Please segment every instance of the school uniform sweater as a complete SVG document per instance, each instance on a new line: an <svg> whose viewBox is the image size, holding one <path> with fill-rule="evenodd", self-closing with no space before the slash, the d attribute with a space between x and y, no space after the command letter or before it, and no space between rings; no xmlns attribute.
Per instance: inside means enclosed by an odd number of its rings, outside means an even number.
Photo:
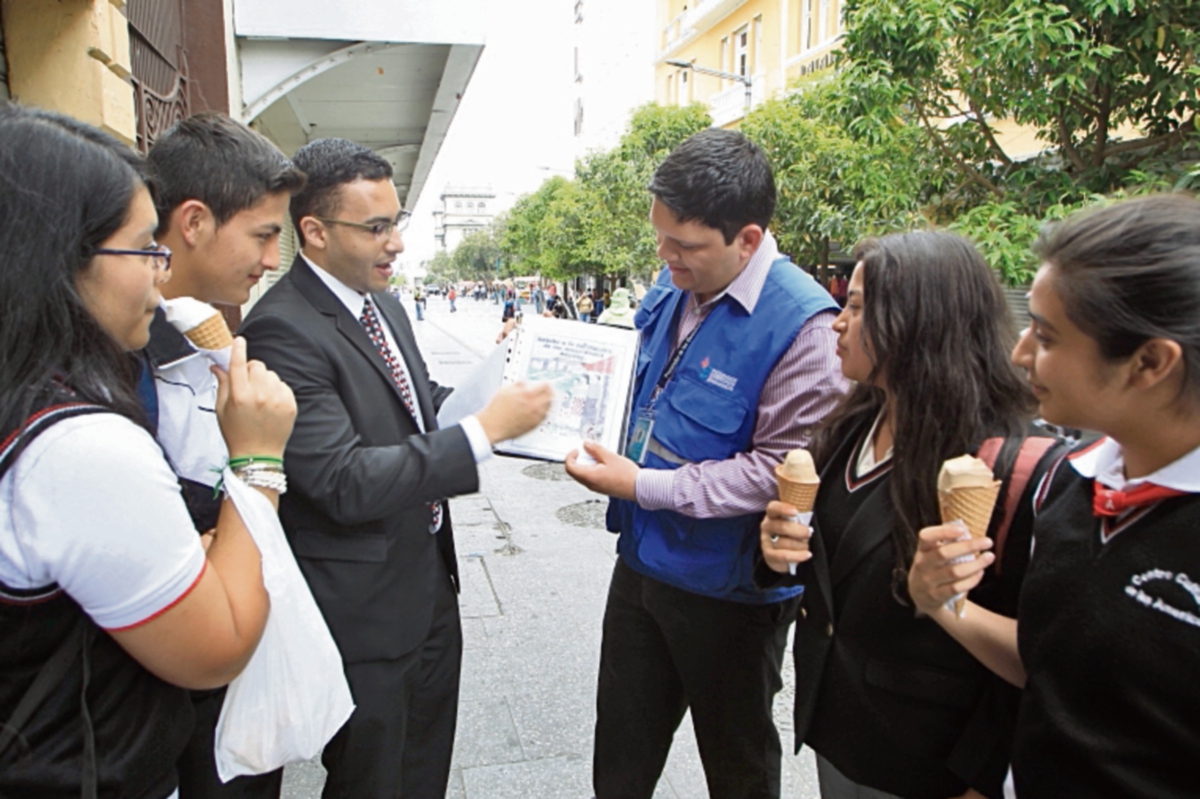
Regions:
<svg viewBox="0 0 1200 799"><path fill-rule="evenodd" d="M1164 799L1200 796L1200 493L1168 499L1112 519L1099 520L1092 512L1094 479L1062 462L1045 483L1036 520L1034 554L1021 596L1018 629L1020 652L1029 678L1021 702L1013 755L1014 780L1020 799L1070 799L1074 797L1122 797ZM1071 456L1078 459L1106 444L1103 439Z"/></svg>

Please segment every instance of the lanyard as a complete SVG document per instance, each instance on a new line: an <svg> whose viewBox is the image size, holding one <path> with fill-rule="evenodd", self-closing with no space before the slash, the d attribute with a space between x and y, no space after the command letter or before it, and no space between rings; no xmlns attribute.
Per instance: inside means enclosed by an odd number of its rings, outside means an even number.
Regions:
<svg viewBox="0 0 1200 799"><path fill-rule="evenodd" d="M707 313L704 318L689 333L674 350L664 371L660 377L651 396L652 405L668 384L696 334L708 317ZM672 329L677 331L680 319L688 298L684 297L676 311Z"/></svg>

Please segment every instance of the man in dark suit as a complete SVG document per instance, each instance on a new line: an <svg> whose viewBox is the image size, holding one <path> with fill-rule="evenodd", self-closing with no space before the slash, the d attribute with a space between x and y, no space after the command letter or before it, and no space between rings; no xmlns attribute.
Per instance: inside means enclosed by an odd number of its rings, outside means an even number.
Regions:
<svg viewBox="0 0 1200 799"><path fill-rule="evenodd" d="M291 199L291 215L303 246L290 271L258 302L241 327L252 357L264 362L290 385L298 401L298 417L285 457L290 490L281 501L280 515L293 549L342 654L357 710L324 750L323 761L329 772L324 798L442 797L446 790L455 728L462 643L456 593L458 573L446 498L478 490L477 463L491 454L491 445L534 429L548 412L553 393L547 384L504 387L483 411L446 430L437 429L436 410L451 390L431 382L404 309L387 290L392 261L403 249L400 233L404 220L389 163L371 150L343 139L321 139L298 150L293 162L309 175L306 188Z"/></svg>

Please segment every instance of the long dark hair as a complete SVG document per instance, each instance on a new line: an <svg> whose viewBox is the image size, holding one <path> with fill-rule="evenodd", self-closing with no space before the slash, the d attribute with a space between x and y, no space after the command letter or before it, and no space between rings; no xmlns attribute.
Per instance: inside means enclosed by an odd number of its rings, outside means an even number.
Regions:
<svg viewBox="0 0 1200 799"><path fill-rule="evenodd" d="M0 418L0 437L20 427L33 408L57 382L65 385L84 401L104 405L142 424L145 418L136 396L134 362L88 313L75 287L76 277L89 266L96 249L124 224L137 186L149 184L142 159L118 140L88 125L58 114L10 105L0 106Z"/></svg>
<svg viewBox="0 0 1200 799"><path fill-rule="evenodd" d="M1119 203L1091 212L1080 213L1042 232L1034 251L1054 269L1055 285L1070 321L1097 341L1102 354L1110 360L1126 359L1151 338L1165 338L1177 342L1183 350L1184 388L1193 401L1200 400L1200 202L1183 194L1153 196Z"/></svg>
<svg viewBox="0 0 1200 799"><path fill-rule="evenodd" d="M894 507L893 540L897 578L907 576L920 528L939 522L935 480L946 459L975 451L986 437L1020 434L1037 406L1024 380L1009 360L1015 337L1006 302L996 278L979 252L967 240L944 232L912 232L863 242L854 250L863 276L862 335L873 361L872 380L882 374L893 401L894 451L889 493ZM814 446L818 463L824 464L857 425L878 415L888 400L883 390L865 382L857 384L818 432Z"/></svg>

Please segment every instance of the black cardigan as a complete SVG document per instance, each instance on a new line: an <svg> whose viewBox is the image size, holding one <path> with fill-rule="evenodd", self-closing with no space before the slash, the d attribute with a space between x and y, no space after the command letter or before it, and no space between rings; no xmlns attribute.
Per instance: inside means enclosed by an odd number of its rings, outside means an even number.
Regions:
<svg viewBox="0 0 1200 799"><path fill-rule="evenodd" d="M868 418L856 426L821 470L822 482L815 508L811 560L801 566L795 579L807 584L793 646L796 677L796 749L807 743L853 781L909 799L943 799L963 793L968 787L999 799L1008 763L1019 692L989 671L934 622L915 613L902 582L894 589L891 526L893 511L889 493L890 461L865 475L855 475L854 466L872 422ZM971 594L972 601L1015 618L1021 580L1028 562L1032 522L1031 497L1041 475L1062 450L1053 446L1038 464L1017 507L1000 561ZM781 578L763 566L758 570L765 584Z"/></svg>
<svg viewBox="0 0 1200 799"><path fill-rule="evenodd" d="M1200 655L1200 493L1165 500L1104 525L1092 515L1093 484L1064 461L1055 471L1035 527L1036 552L1021 595L1018 634L1028 679L1021 703L1013 754L1013 772L1022 799L1077 799L1116 796L1144 799L1180 799L1200 795L1200 694L1196 686Z"/></svg>

